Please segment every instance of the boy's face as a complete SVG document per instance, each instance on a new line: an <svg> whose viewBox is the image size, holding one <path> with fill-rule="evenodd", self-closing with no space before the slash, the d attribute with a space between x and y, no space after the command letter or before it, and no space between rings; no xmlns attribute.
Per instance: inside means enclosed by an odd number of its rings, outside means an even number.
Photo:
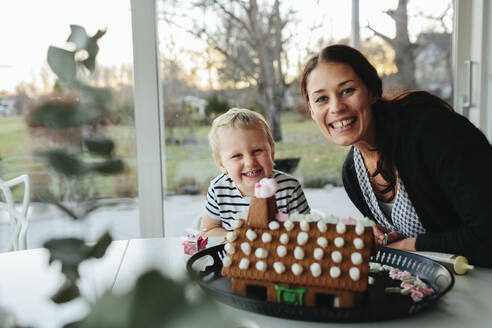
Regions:
<svg viewBox="0 0 492 328"><path fill-rule="evenodd" d="M274 151L268 141L263 130L259 129L245 129L222 127L218 132L220 156L216 161L222 172L229 175L244 196L253 196L255 183L266 177L271 177L274 163Z"/></svg>

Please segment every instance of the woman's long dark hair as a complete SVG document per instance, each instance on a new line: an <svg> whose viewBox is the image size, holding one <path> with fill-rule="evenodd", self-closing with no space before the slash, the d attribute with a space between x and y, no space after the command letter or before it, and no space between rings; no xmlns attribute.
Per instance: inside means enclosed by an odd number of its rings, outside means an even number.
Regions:
<svg viewBox="0 0 492 328"><path fill-rule="evenodd" d="M307 81L310 74L319 63L334 62L343 63L350 66L365 85L370 93L379 99L371 107L373 120L375 131L375 151L379 151L379 159L377 165L377 170L372 174L372 178L380 173L387 183L383 187L381 194L385 194L392 191L389 198L384 201L391 201L395 195L394 191L397 179L396 174L395 156L400 127L396 118L398 108L412 107L421 105L443 107L452 110L452 107L442 99L424 91L408 91L392 99L382 99L382 81L379 77L376 70L362 54L357 50L345 45L333 45L324 48L319 54L311 58L305 66L300 83L300 88L301 94L308 105L309 103L309 96L307 92Z"/></svg>

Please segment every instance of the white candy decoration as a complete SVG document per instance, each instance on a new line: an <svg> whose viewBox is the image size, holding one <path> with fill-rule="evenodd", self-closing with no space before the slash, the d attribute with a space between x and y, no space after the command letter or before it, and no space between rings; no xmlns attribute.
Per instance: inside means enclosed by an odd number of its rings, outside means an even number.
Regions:
<svg viewBox="0 0 492 328"><path fill-rule="evenodd" d="M232 232L228 232L226 236L227 241L232 242L237 239L237 233L234 231L230 231Z"/></svg>
<svg viewBox="0 0 492 328"><path fill-rule="evenodd" d="M278 230L280 226L279 222L277 221L271 221L268 225L269 229L272 230Z"/></svg>
<svg viewBox="0 0 492 328"><path fill-rule="evenodd" d="M297 263L294 263L291 267L291 269L294 275L298 276L299 275L303 272L303 269L301 265Z"/></svg>
<svg viewBox="0 0 492 328"><path fill-rule="evenodd" d="M344 223L340 222L338 224L337 222L336 229L337 233L342 234L346 232L346 225Z"/></svg>
<svg viewBox="0 0 492 328"><path fill-rule="evenodd" d="M288 220L284 222L284 226L287 231L291 231L294 227L294 223L290 220Z"/></svg>
<svg viewBox="0 0 492 328"><path fill-rule="evenodd" d="M302 231L308 232L310 230L309 223L307 221L303 220L301 221L300 222L300 227Z"/></svg>
<svg viewBox="0 0 492 328"><path fill-rule="evenodd" d="M229 254L234 254L235 252L235 248L232 244L228 243L227 242L224 246L225 251Z"/></svg>
<svg viewBox="0 0 492 328"><path fill-rule="evenodd" d="M326 232L327 228L327 227L326 223L322 221L318 221L317 224L317 228L318 228L320 232Z"/></svg>
<svg viewBox="0 0 492 328"><path fill-rule="evenodd" d="M304 257L304 252L302 248L298 246L294 249L294 257L299 260L302 260Z"/></svg>
<svg viewBox="0 0 492 328"><path fill-rule="evenodd" d="M256 269L259 271L265 271L267 267L267 264L263 261L258 261L256 264Z"/></svg>
<svg viewBox="0 0 492 328"><path fill-rule="evenodd" d="M277 254L279 257L283 257L286 256L287 252L287 248L285 246L281 245L277 247Z"/></svg>
<svg viewBox="0 0 492 328"><path fill-rule="evenodd" d="M315 248L313 252L313 257L317 260L321 260L323 257L324 253L323 249L319 248Z"/></svg>
<svg viewBox="0 0 492 328"><path fill-rule="evenodd" d="M285 272L285 267L283 263L279 262L275 262L273 265L274 269L278 274L283 274L281 273Z"/></svg>
<svg viewBox="0 0 492 328"><path fill-rule="evenodd" d="M353 243L356 249L362 249L364 247L364 243L362 239L357 237L357 238L354 239Z"/></svg>
<svg viewBox="0 0 492 328"><path fill-rule="evenodd" d="M268 254L268 251L262 248L257 248L255 252L255 256L258 258L266 258Z"/></svg>
<svg viewBox="0 0 492 328"><path fill-rule="evenodd" d="M340 263L342 260L342 254L338 251L334 251L331 253L331 257L333 261L333 262L338 263Z"/></svg>
<svg viewBox="0 0 492 328"><path fill-rule="evenodd" d="M340 237L336 237L334 241L335 246L339 248L340 248L344 246L344 239Z"/></svg>
<svg viewBox="0 0 492 328"><path fill-rule="evenodd" d="M362 223L357 223L355 229L355 230L358 235L362 235L364 233L365 229L365 228Z"/></svg>
<svg viewBox="0 0 492 328"><path fill-rule="evenodd" d="M351 255L351 260L354 265L360 265L362 262L362 257L361 253L357 252L353 252Z"/></svg>
<svg viewBox="0 0 492 328"><path fill-rule="evenodd" d="M263 243L267 243L271 242L272 238L271 234L267 232L264 232L262 235L261 240L262 238Z"/></svg>
<svg viewBox="0 0 492 328"><path fill-rule="evenodd" d="M310 267L311 272L314 277L319 277L321 274L321 265L320 267L319 263L312 263Z"/></svg>
<svg viewBox="0 0 492 328"><path fill-rule="evenodd" d="M299 232L297 238L297 243L300 245L305 245L307 242L309 237L307 233L305 232Z"/></svg>
<svg viewBox="0 0 492 328"><path fill-rule="evenodd" d="M240 247L242 251L245 255L249 256L251 252L251 247L247 242L243 242Z"/></svg>
<svg viewBox="0 0 492 328"><path fill-rule="evenodd" d="M280 242L283 244L287 244L289 241L289 236L285 233L283 233L280 237Z"/></svg>
<svg viewBox="0 0 492 328"><path fill-rule="evenodd" d="M253 230L249 229L248 229L246 233L247 240L248 238L250 241L254 241L257 237L257 235Z"/></svg>
<svg viewBox="0 0 492 328"><path fill-rule="evenodd" d="M374 285L375 281L375 280L372 276L368 276L368 284L370 285Z"/></svg>
<svg viewBox="0 0 492 328"><path fill-rule="evenodd" d="M229 256L225 256L222 261L224 267L229 267L232 263L232 261L230 257Z"/></svg>
<svg viewBox="0 0 492 328"><path fill-rule="evenodd" d="M332 266L330 269L330 276L333 278L338 278L340 276L341 272L340 268L336 266Z"/></svg>
<svg viewBox="0 0 492 328"><path fill-rule="evenodd" d="M328 246L328 242L326 238L324 237L319 237L317 240L317 244L323 248L326 248Z"/></svg>
<svg viewBox="0 0 492 328"><path fill-rule="evenodd" d="M239 264L239 268L242 270L248 269L249 265L249 260L246 258L242 258Z"/></svg>
<svg viewBox="0 0 492 328"><path fill-rule="evenodd" d="M234 229L240 228L243 225L244 221L245 220L240 219L238 220L236 220L232 221L231 226Z"/></svg>
<svg viewBox="0 0 492 328"><path fill-rule="evenodd" d="M349 271L349 275L352 280L356 281L360 279L360 270L358 268L354 267L351 267Z"/></svg>

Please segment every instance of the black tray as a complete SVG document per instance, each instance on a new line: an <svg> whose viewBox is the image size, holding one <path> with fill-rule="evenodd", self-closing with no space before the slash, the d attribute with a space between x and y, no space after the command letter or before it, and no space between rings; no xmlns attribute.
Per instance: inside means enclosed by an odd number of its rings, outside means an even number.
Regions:
<svg viewBox="0 0 492 328"><path fill-rule="evenodd" d="M313 307L297 306L271 302L240 296L232 293L230 280L221 276L222 263L221 258L225 253L223 244L196 253L187 261L187 270L198 279L200 286L219 301L238 308L262 314L298 320L324 322L360 322L386 320L401 318L421 312L437 302L439 298L449 291L454 286L454 276L446 267L425 257L411 253L384 247L377 247L375 255L371 258L371 262L376 262L411 272L414 276L419 275L421 279L433 288L436 292L420 301L414 302L409 295L386 293L385 288L399 285L400 281L389 278L387 270L372 274L375 279L375 284L368 286L367 296L359 307L353 308Z"/></svg>

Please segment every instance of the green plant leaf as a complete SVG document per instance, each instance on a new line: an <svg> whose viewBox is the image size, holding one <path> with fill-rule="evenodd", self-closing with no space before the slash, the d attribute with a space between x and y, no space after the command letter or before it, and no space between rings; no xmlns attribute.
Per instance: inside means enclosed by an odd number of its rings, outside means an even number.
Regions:
<svg viewBox="0 0 492 328"><path fill-rule="evenodd" d="M53 149L55 150L50 150L43 153L49 165L56 171L66 176L77 177L83 176L87 171L80 159L70 153L64 149Z"/></svg>
<svg viewBox="0 0 492 328"><path fill-rule="evenodd" d="M71 217L75 220L78 220L80 217L76 213L59 202L51 192L49 189L45 188L39 188L34 191L34 192L38 198L44 202L52 204L56 206L61 210Z"/></svg>
<svg viewBox="0 0 492 328"><path fill-rule="evenodd" d="M75 281L79 278L78 267L81 262L87 259L91 248L87 246L82 239L72 238L64 238L62 239L52 239L48 241L43 245L50 253L49 263L59 259L62 265L62 272L70 281Z"/></svg>
<svg viewBox="0 0 492 328"><path fill-rule="evenodd" d="M88 36L86 31L85 28L79 25L70 25L71 33L68 38L66 42L72 42L74 43L76 47L76 51L84 50L87 48L87 44L89 40L89 36Z"/></svg>
<svg viewBox="0 0 492 328"><path fill-rule="evenodd" d="M122 172L124 169L124 164L122 160L116 159L111 159L104 162L96 164L91 167L91 171L97 172L103 174L116 174Z"/></svg>
<svg viewBox="0 0 492 328"><path fill-rule="evenodd" d="M84 99L87 99L90 106L96 107L105 108L110 106L112 101L111 90L107 88L100 88L94 87L81 83L77 83L76 88L77 90Z"/></svg>
<svg viewBox="0 0 492 328"><path fill-rule="evenodd" d="M76 65L74 56L74 52L59 48L58 47L50 46L48 50L47 61L50 67L57 76L61 79L69 81L74 81L76 78Z"/></svg>
<svg viewBox="0 0 492 328"><path fill-rule="evenodd" d="M73 283L69 280L67 280L59 289L56 293L56 294L51 297L52 301L56 303L56 304L60 304L68 302L74 299L79 297L81 295L80 292L79 288Z"/></svg>
<svg viewBox="0 0 492 328"><path fill-rule="evenodd" d="M91 153L99 155L108 156L113 152L114 147L114 143L111 139L107 138L103 137L105 138L97 138L85 139L84 142L87 147L87 148Z"/></svg>
<svg viewBox="0 0 492 328"><path fill-rule="evenodd" d="M37 107L30 118L30 124L46 126L51 127L58 129L63 129L76 126L80 124L77 119L78 104L65 102L45 102Z"/></svg>
<svg viewBox="0 0 492 328"><path fill-rule="evenodd" d="M89 252L88 257L93 257L97 259L103 257L108 247L112 241L112 238L109 232L106 232L99 238L95 245L91 248Z"/></svg>

